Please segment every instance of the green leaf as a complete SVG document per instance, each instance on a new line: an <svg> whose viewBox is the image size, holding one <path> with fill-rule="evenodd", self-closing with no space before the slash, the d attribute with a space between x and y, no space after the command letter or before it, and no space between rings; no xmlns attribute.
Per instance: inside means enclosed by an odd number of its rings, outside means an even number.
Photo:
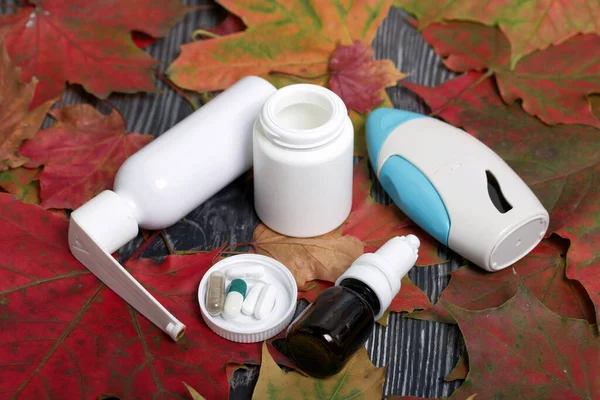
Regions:
<svg viewBox="0 0 600 400"><path fill-rule="evenodd" d="M30 169L28 168L18 167L20 168L10 169L6 171L0 171L0 188L4 189L5 191L14 195L18 199L27 204L40 204L39 185L39 181L36 180L41 168Z"/></svg>
<svg viewBox="0 0 600 400"><path fill-rule="evenodd" d="M488 0L484 1L462 0L394 0L394 6L399 7L416 16L420 21L420 27L423 28L433 22L439 22L443 20L458 20L478 22L488 25L498 25L508 38L512 48L511 67L514 67L519 59L537 49L544 49L552 45L558 44L580 33L600 33L600 3L596 0Z"/></svg>
<svg viewBox="0 0 600 400"><path fill-rule="evenodd" d="M219 90L228 87L243 77L249 75L265 76L274 72L305 77L314 77L327 74L330 57L338 44L349 45L356 39L368 45L372 42L377 28L386 16L391 5L391 0L352 0L318 1L271 0L267 2L254 0L218 0L220 4L234 14L240 17L247 26L245 31L213 39L201 40L182 46L180 56L169 66L167 74L178 86L200 92Z"/></svg>
<svg viewBox="0 0 600 400"><path fill-rule="evenodd" d="M252 399L257 400L273 399L273 400L316 399L340 400L344 399L365 400L382 399L382 387L385 375L385 367L378 368L373 366L364 347L359 350L340 373L326 379L320 379L307 377L295 371L285 372L276 364L267 349L266 343L263 343L262 362L257 382Z"/></svg>
<svg viewBox="0 0 600 400"><path fill-rule="evenodd" d="M206 400L203 396L198 393L195 389L184 382L182 382L185 386L189 392L191 396L192 400Z"/></svg>

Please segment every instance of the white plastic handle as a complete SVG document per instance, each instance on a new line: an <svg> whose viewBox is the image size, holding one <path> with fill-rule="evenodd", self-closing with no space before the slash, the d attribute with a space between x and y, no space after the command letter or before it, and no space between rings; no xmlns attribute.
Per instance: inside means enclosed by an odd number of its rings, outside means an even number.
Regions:
<svg viewBox="0 0 600 400"><path fill-rule="evenodd" d="M71 216L68 235L70 249L75 258L85 266L105 284L174 340L178 340L185 334L185 326L176 318L161 304L127 271L107 252L100 247L78 222L75 211Z"/></svg>

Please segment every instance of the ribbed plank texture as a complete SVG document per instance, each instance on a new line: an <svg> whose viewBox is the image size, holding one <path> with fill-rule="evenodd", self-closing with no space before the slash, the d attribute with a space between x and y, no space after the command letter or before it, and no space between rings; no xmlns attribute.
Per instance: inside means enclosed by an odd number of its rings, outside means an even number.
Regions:
<svg viewBox="0 0 600 400"><path fill-rule="evenodd" d="M453 367L463 347L462 339L456 326L407 319L395 313L390 316L388 328L377 326L367 346L372 361L378 366L387 365L387 373L384 388L384 395L405 395L435 397L448 395L458 386L458 382L446 383L442 379ZM191 213L181 222L165 230L164 235L153 242L144 253L143 257L164 257L168 250L206 250L225 243L239 243L251 241L253 230L259 222L253 208L251 183L241 177ZM161 80L156 84L162 93L126 95L114 94L105 102L88 95L79 86L70 86L64 95L62 104L90 103L106 113L114 106L126 118L129 131L159 135L194 111L189 103ZM433 87L453 76L442 64L439 58L425 42L420 34L405 21L406 15L393 8L380 28L373 44L377 58L390 58L402 72L410 73L409 81ZM225 15L224 10L210 1L184 0L184 4L204 6L200 10L190 14L174 28L169 36L160 40L147 50L163 64L158 69L163 72L179 53L179 45L191 41L191 32L198 27L211 28ZM425 291L432 301L436 300L448 281L447 273L459 265L454 256L449 254L452 261L444 265L414 269L408 274L414 283ZM232 382L231 399L249 399L257 377L258 368L237 371ZM387 90L395 107L422 113L428 111L420 100L405 88L399 86ZM122 258L127 258L142 242L141 235L119 251ZM377 201L389 203L389 198L377 186L372 192ZM2 13L14 12L9 8L0 7ZM49 126L52 122L49 117L43 126ZM197 102L198 95L190 94ZM4 4L15 4L14 0Z"/></svg>

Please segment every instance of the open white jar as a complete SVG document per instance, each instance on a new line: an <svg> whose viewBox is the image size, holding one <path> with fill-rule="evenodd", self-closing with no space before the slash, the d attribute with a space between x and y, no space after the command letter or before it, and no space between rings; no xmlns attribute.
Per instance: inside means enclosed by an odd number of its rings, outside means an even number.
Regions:
<svg viewBox="0 0 600 400"><path fill-rule="evenodd" d="M333 230L342 224L350 212L352 200L353 153L354 134L352 125L343 101L333 92L320 86L308 84L297 84L282 88L270 96L264 104L254 126L253 139L254 195L256 212L263 223L273 230L287 236L302 237L318 236Z"/></svg>

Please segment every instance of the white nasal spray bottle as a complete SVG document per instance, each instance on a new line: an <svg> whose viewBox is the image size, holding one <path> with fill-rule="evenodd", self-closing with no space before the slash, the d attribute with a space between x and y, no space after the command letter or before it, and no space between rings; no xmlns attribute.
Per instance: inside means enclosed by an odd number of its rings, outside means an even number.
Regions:
<svg viewBox="0 0 600 400"><path fill-rule="evenodd" d="M138 235L138 226L147 229L162 229L175 223L247 170L252 166L252 128L263 104L270 95L276 91L275 87L259 77L246 77L235 84L126 160L117 173L113 190L103 191L71 214L69 230L69 245L74 256L109 287L173 339L178 340L185 333L185 326L167 310L110 255Z"/></svg>
<svg viewBox="0 0 600 400"><path fill-rule="evenodd" d="M383 187L397 206L417 224L440 242L489 272L500 270L516 262L532 250L544 237L549 225L548 213L526 183L493 151L468 133L436 119L397 109L381 108L373 111L368 117L366 125L367 142L370 161Z"/></svg>

